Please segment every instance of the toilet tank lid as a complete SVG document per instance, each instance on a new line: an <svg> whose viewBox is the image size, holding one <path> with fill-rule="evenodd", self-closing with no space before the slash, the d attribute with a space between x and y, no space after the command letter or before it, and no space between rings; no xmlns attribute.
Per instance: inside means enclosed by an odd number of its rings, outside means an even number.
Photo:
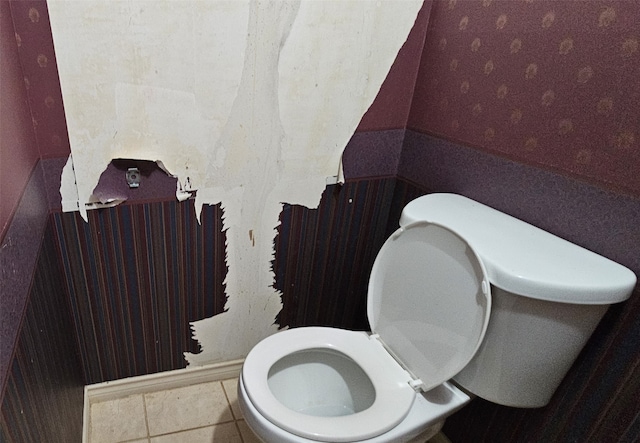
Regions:
<svg viewBox="0 0 640 443"><path fill-rule="evenodd" d="M430 194L418 198L406 205L401 215L400 227L418 221L427 221L441 224L455 230L471 244L482 260L487 270L490 282L495 286L507 291L532 298L560 302L580 304L608 304L624 301L629 297L636 283L636 275L626 267L513 217L465 197L454 194Z"/></svg>

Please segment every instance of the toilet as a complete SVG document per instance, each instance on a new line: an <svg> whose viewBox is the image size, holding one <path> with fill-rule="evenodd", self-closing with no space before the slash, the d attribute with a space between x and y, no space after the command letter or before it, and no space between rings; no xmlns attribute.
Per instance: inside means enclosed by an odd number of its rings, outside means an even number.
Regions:
<svg viewBox="0 0 640 443"><path fill-rule="evenodd" d="M414 200L403 209L399 227L383 245L372 267L366 304L371 333L324 327L303 327L280 331L257 344L246 357L238 383L238 401L248 426L264 442L424 442L437 433L446 419L476 396L506 406L534 408L546 405L610 304L627 300L636 283L636 276L625 267L510 216L457 194L430 194Z"/></svg>

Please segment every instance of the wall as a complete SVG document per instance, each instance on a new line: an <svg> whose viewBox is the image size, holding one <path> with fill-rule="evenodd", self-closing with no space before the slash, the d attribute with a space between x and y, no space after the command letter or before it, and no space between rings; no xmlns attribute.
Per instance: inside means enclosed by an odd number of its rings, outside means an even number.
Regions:
<svg viewBox="0 0 640 443"><path fill-rule="evenodd" d="M10 6L9 2L2 2L0 12L1 25L0 30L0 63L2 79L0 86L1 105L0 112L0 240L4 237L6 230L31 173L37 161L39 154L31 119L18 52Z"/></svg>
<svg viewBox="0 0 640 443"><path fill-rule="evenodd" d="M283 202L316 208L328 177L338 173L342 151L377 92L415 20L422 2L306 2L291 1L281 2L226 2L166 3L128 2L111 9L101 2L51 3L49 7L69 128L81 215L86 218L85 202L89 202L101 172L113 158L137 158L162 162L184 188L196 188L196 214L205 205L222 203L227 245L226 305L223 313L193 323L194 337L201 343L202 353L185 353L188 362L200 364L243 357L256 342L279 329L274 320L282 306L280 294L272 288L273 240ZM252 325L238 333L228 333L239 324Z"/></svg>
<svg viewBox="0 0 640 443"><path fill-rule="evenodd" d="M52 229L49 224L40 249L24 316L1 402L0 419L0 440L7 443L46 442L66 443L81 440L84 383L77 355L76 339L69 313L62 273L59 268L57 247Z"/></svg>
<svg viewBox="0 0 640 443"><path fill-rule="evenodd" d="M636 108L640 97L640 83L636 80L640 69L640 36L637 30L640 13L636 2L592 0L575 2L554 0L532 1L483 0L465 1L438 1L433 11L408 128L434 134L521 162L550 169L635 195L640 194L640 178L636 172L640 167L640 118Z"/></svg>
<svg viewBox="0 0 640 443"><path fill-rule="evenodd" d="M39 158L66 157L70 152L61 93L46 3L41 1L4 1L2 5L1 18L2 22L1 49L2 82L0 82L0 91L2 111L0 115L0 131L2 135L0 142L0 240L4 236L31 174ZM51 186L57 189L59 177L52 177Z"/></svg>
<svg viewBox="0 0 640 443"><path fill-rule="evenodd" d="M27 195L37 195L38 220L44 221L43 190L50 194L51 207L56 211L44 239L48 246L55 238L65 279L34 286L68 294L74 322L60 318L67 303L42 304L47 291L31 292L24 325L16 324L8 330L21 335L14 347L7 346L9 353L14 352L2 406L2 437L8 441L39 441L46 434L49 441L76 441L80 420L79 375L83 375L87 383L183 367L182 350L196 351L197 345L188 338L188 322L220 311L224 296L221 290L224 268L219 247L224 244L219 207L205 207L201 226L196 223L192 204L171 201L144 203L144 199L165 199L174 182L154 171L145 179L133 205L89 213L90 223L85 225L76 214L58 214L60 201L56 186L62 164L58 159L43 162ZM283 292L284 308L277 320L283 325L321 324L366 329L364 310L366 279L375 254L385 236L386 214L395 179L350 181L343 187L333 187L325 192L317 211L298 206L286 206L281 217L275 253L276 287ZM345 154L345 173L348 179L382 176L393 177L397 171L404 130L363 132L354 137ZM400 73L406 69L415 74L428 18L425 13L398 58L402 68L386 81L379 96L385 98L382 105L374 103L366 117L371 120L363 129L404 128L410 102L398 99L396 91L409 90ZM69 349L69 328L57 334L47 331L48 341L35 336L44 322L41 315L32 314L40 309L56 309L43 315L58 321L46 325L74 327L73 334L79 345L83 374L79 374ZM36 2L17 15L24 27L46 23L46 9ZM50 245L39 253L42 272L52 278L56 275ZM18 253L3 256L22 264ZM33 273L34 265L25 265L18 268ZM31 198L25 198L25 208L34 208ZM343 266L360 270L345 275ZM301 230L301 220L314 219L309 223ZM149 193L149 188L164 190L159 194ZM9 344L8 334L3 331L3 343ZM33 414L20 414L26 405ZM21 50L27 51L31 46L23 43ZM25 237L16 244L25 247ZM115 171L113 177L121 177L121 171ZM23 308L4 312L20 313ZM67 422L63 430L55 426ZM51 112L61 114L54 106ZM363 227L368 231L360 236Z"/></svg>
<svg viewBox="0 0 640 443"><path fill-rule="evenodd" d="M35 212L43 230L46 211L45 197L54 213L52 234L57 241L66 292L69 298L85 381L93 382L183 367L182 351L197 352L197 344L189 338L189 322L221 311L224 300L222 281L226 272L220 249L225 240L219 206L204 207L202 225L197 223L192 203L179 204L174 201L175 181L153 165L135 161L143 172L143 187L133 191L122 188L122 165L109 165L96 192L116 190L131 199L132 205L89 214L90 224L80 222L76 214L60 214L60 197L58 190L64 157L42 160L27 196L34 195L40 212ZM405 71L417 76L419 55L424 41L429 9L425 5L408 40L399 53L392 72L363 121L362 129L373 130L356 134L345 153L345 176L350 180L372 177L392 177L396 174L404 133L402 129L380 133L376 129L405 126L410 106L409 95L413 85L401 76ZM19 37L19 50L33 113L38 116L37 131L43 157L67 154L66 141L58 152L49 140L55 140L56 133L66 133L61 100L46 98L60 95L46 5L41 2L12 2ZM304 236L307 242L321 234L328 224L336 235L341 232L340 221L371 219L377 213L385 223L384 212L394 184L390 181L361 181L345 188L334 188L323 197L320 212L297 206L286 206L275 252L279 270L278 280L291 280L293 271L302 281L308 276L296 269L295 244L287 244L289 222L302 214L319 214L320 223ZM316 291L334 299L331 313L323 304L316 304L314 314L296 314L300 295L304 301L308 296L277 285L284 293L285 309L281 315L283 324L302 324L306 321L362 327L362 319L355 321L353 306L344 311L328 286ZM378 232L371 244L358 242L357 225L352 222L339 241L313 247L317 269L324 273L324 259L338 251L347 262L369 267L381 239ZM32 250L33 265L16 266L28 275L33 272L40 237L31 235L19 240L15 251L5 255L7 262L23 263L19 251ZM364 280L362 275L351 275L338 285L362 300ZM9 360L19 329L19 322L4 329L3 339ZM24 304L4 310L14 322L19 320ZM22 200L27 213L34 213L33 197ZM28 295L12 298L3 293L3 300L28 300ZM29 276L19 279L28 286L31 281ZM27 240L34 240L34 247L25 247ZM125 271L135 267L136 277ZM198 249L191 249L191 244L200 244ZM41 54L49 60L45 66ZM114 238L104 233L117 233ZM371 224L374 234L377 224Z"/></svg>
<svg viewBox="0 0 640 443"><path fill-rule="evenodd" d="M57 83L51 38L46 15L29 14L29 5L37 4L43 11L44 2L4 2L0 3L0 142L0 222L2 229L0 236L0 411L0 439L4 442L77 441L81 438L83 386L75 339L60 270L58 266L56 245L51 231L46 230L50 202L56 198L60 174L56 159L38 160L43 156L61 154L65 151L53 150L41 136L48 131L47 118L42 112L49 105L56 106L45 98L56 93L49 91L42 98L43 107L34 106L33 98L46 92L48 88L28 87L46 84L45 77ZM38 57L25 58L25 47L30 47L49 61L45 67L37 63ZM66 134L66 127L62 125L60 134Z"/></svg>
<svg viewBox="0 0 640 443"><path fill-rule="evenodd" d="M2 335L0 342L0 386L4 386L6 373L24 309L45 223L48 205L43 189L43 177L41 169L35 167L39 154L31 120L18 51L9 2L2 2L0 6L1 36L0 50L2 75L0 109L1 120L0 137L0 213L2 228L0 255L2 286L0 317L0 331Z"/></svg>
<svg viewBox="0 0 640 443"><path fill-rule="evenodd" d="M0 255L2 286L0 318L0 381L3 386L24 310L28 300L29 290L51 201L58 200L59 173L42 165L56 165L56 160L45 160L39 163L37 159L69 153L68 142L65 146L66 130L51 36L45 2L1 2L0 17L2 21L0 50L2 75L0 95L0 237L2 244Z"/></svg>
<svg viewBox="0 0 640 443"><path fill-rule="evenodd" d="M182 351L196 352L197 344L188 338L189 321L220 312L224 304L223 281L226 270L223 259L225 235L221 228L220 206L204 207L201 224L196 223L193 202L177 203L172 196L176 182L154 168L143 179L143 187L130 195L133 204L89 213L89 224L82 222L76 214L61 214L58 187L64 157L42 160L22 201L25 211L18 211L15 222L25 213L35 215L43 230L48 200L54 213L44 237L43 249L37 249L41 239L29 225L21 231L16 250L1 257L17 262L26 274L21 280L35 289L19 298L24 304L8 310L15 323L3 331L2 342L12 356L3 394L2 441L42 441L77 441L81 422L81 384L141 374L183 367ZM364 131L353 138L345 154L345 174L349 182L343 187L331 187L324 193L318 210L286 205L281 216L275 252L276 288L283 292L284 308L277 320L283 325L323 324L365 329L364 309L366 280L373 258L385 236L387 206L392 196L413 85L402 77L405 71L416 77L428 16L424 9L393 70L359 129ZM57 76L54 56L47 49L48 14L42 2L20 2L12 5L16 11L16 27L20 29L22 61L34 115L45 110L51 114L37 118L36 130L43 156L67 154L66 150L47 152L64 116L58 100L44 100L56 96L52 88L38 88ZM115 179L121 184L122 171L112 164L105 180ZM70 296L68 300L46 303L49 291ZM33 264L23 263L19 250L34 250ZM73 355L75 340L79 344L80 362ZM360 270L346 275L342 266ZM300 230L300 220L314 219L307 224ZM67 301L70 305L73 322L68 318ZM18 313L26 311L22 326ZM401 128L381 133L375 129ZM59 122L46 129L44 122ZM26 240L34 240L34 247L28 247ZM390 177L382 180L365 177Z"/></svg>
<svg viewBox="0 0 640 443"><path fill-rule="evenodd" d="M226 299L223 282L227 272L225 261L225 233L222 229L220 206L208 206L203 209L199 224L196 219L193 200L186 202L168 201L126 204L114 208L89 212L89 220L86 224L77 212L53 214L56 241L60 248L62 264L81 357L85 380L88 384L185 367L183 352L198 352L198 344L190 338L189 322L223 312Z"/></svg>
<svg viewBox="0 0 640 443"><path fill-rule="evenodd" d="M419 67L433 0L425 0L417 16L414 24L405 42L398 53L374 101L359 122L356 132L379 131L391 129L404 129L407 125ZM363 155L359 160L366 160Z"/></svg>
<svg viewBox="0 0 640 443"><path fill-rule="evenodd" d="M639 35L634 25L640 18L640 9L635 2L580 1L449 1L435 2L404 142L389 225L396 223L403 203L422 193L433 192L454 192L469 196L619 262L640 275L637 247L640 243L640 190L637 177L638 153L637 131L640 114L637 107L640 54L636 49ZM637 288L628 301L611 307L547 407L533 410L502 407L478 398L447 421L444 431L453 442L590 441L635 441L640 438L637 399L640 394L640 340L640 292Z"/></svg>
<svg viewBox="0 0 640 443"><path fill-rule="evenodd" d="M27 92L33 125L41 158L47 158L67 157L70 151L65 115L57 67L57 62L52 39L47 6L46 2L35 0L29 1L10 1L23 76L24 86Z"/></svg>
<svg viewBox="0 0 640 443"><path fill-rule="evenodd" d="M224 305L224 242L220 206L205 207L201 225L197 224L192 203L171 202L175 183L153 170L135 191L117 190L129 198L131 205L89 213L89 224L82 223L77 214L54 214L58 239L78 335L86 380L94 382L183 367L182 351L197 352L197 344L188 338L189 322L221 312ZM368 271L385 235L387 206L391 197L405 130L359 132L353 137L343 155L347 185L326 190L316 211L296 205L285 205L280 218L274 253L275 288L282 291L283 309L277 318L280 325L322 324L366 328L363 308ZM394 64L395 76L389 75L365 118L370 129L376 125L405 127L410 101L385 99L406 86ZM397 58L402 68L417 74L418 62L428 19L428 10L426 6ZM96 194L104 187L112 191L123 183L121 170L112 165L103 173ZM342 276L342 262L363 271ZM194 284L204 275L216 282L211 286ZM370 242L363 242L359 232L364 226L372 236ZM231 327L223 334L237 334L237 327ZM137 275L127 274L126 268L136 268ZM137 323L142 329L136 333L131 328ZM217 301L209 307L200 300ZM397 120L387 120L390 110ZM350 301L342 306L345 293ZM184 252L191 244L198 247ZM156 202L144 203L145 198ZM151 190L165 190L158 194Z"/></svg>

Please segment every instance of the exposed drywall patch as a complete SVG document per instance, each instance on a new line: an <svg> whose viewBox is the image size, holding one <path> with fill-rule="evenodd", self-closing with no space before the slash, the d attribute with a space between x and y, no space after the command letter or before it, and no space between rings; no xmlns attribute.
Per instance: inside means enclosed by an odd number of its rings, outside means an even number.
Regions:
<svg viewBox="0 0 640 443"><path fill-rule="evenodd" d="M103 165L118 157L160 159L184 186L188 181L197 191L196 206L221 203L227 235L227 303L222 314L193 323L194 337L202 344L202 353L185 355L189 362L198 364L242 357L260 340L278 329L275 319L282 306L279 293L273 288L272 258L276 229L283 202L315 208L318 204L328 176L340 175L340 156L362 116L375 97L401 45L405 41L421 5L420 0L365 2L356 0L341 2L295 1L267 2L197 2L133 1L106 5L102 2L50 2L50 12L74 160L79 198L86 202Z"/></svg>

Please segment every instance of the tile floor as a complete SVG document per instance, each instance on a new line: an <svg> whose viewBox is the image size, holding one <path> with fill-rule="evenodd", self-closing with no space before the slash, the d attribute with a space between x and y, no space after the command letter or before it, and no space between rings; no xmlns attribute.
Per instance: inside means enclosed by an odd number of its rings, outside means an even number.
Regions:
<svg viewBox="0 0 640 443"><path fill-rule="evenodd" d="M214 442L229 443L260 443L241 417L236 394L237 378L221 381L203 383L175 389L138 394L119 399L93 403L90 408L90 443L117 443L121 442L136 443L210 443Z"/></svg>
<svg viewBox="0 0 640 443"><path fill-rule="evenodd" d="M260 443L243 419L237 401L237 378L197 384L174 389L137 394L118 399L92 403L90 407L89 443L256 443ZM440 433L425 443L451 443L445 436Z"/></svg>

